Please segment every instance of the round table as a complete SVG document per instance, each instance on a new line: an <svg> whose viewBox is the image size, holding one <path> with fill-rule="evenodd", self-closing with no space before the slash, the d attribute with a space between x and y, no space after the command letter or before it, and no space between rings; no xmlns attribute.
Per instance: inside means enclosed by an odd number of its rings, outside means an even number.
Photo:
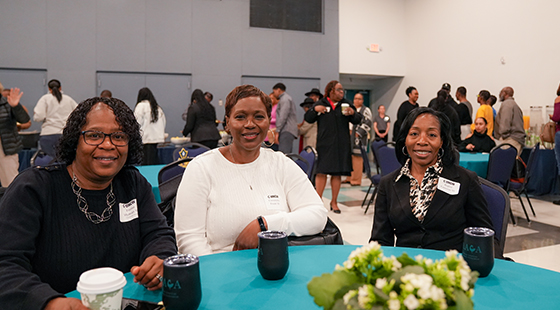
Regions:
<svg viewBox="0 0 560 310"><path fill-rule="evenodd" d="M290 268L284 279L276 281L267 281L262 278L257 269L257 250L248 250L201 256L200 265L203 296L199 309L320 309L313 301L307 290L307 283L315 276L333 272L336 264L342 264L357 246L347 245L329 245L327 246L304 246L290 247ZM474 302L476 310L487 309L557 309L560 304L560 273L527 265L496 259L493 271L488 277L479 279L475 286ZM161 301L161 291L150 292L132 281L132 276L128 272L127 277L128 282L124 290L124 297L155 302ZM419 254L434 259L439 259L445 256L444 252L432 250L391 247L383 247L384 256L400 256L404 251L413 257ZM79 298L79 294L75 291L67 295Z"/></svg>

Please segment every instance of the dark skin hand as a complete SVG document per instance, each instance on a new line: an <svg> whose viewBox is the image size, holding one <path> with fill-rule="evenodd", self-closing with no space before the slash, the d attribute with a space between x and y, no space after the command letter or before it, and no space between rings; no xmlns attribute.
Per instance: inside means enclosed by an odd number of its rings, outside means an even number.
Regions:
<svg viewBox="0 0 560 310"><path fill-rule="evenodd" d="M53 299L52 300L48 302L44 310L90 310L82 304L81 300L74 298L70 298L61 297Z"/></svg>
<svg viewBox="0 0 560 310"><path fill-rule="evenodd" d="M156 274L163 275L163 260L154 255L147 258L146 259L141 266L135 266L131 268L131 272L134 276L134 282L141 284L149 290L152 291L162 288L162 283L156 276Z"/></svg>
<svg viewBox="0 0 560 310"><path fill-rule="evenodd" d="M233 251L248 249L254 249L258 247L258 238L257 234L261 231L260 226L257 219L255 219L248 224L239 235L236 240L233 247ZM268 230L268 226L266 221L263 216L263 219L265 226Z"/></svg>

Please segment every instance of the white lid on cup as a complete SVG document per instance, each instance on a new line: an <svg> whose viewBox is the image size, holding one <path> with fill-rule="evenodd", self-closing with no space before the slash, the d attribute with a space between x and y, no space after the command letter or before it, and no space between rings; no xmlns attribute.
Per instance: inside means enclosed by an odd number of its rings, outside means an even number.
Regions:
<svg viewBox="0 0 560 310"><path fill-rule="evenodd" d="M123 288L126 284L126 280L122 272L116 269L109 267L105 267L89 270L81 274L77 287L77 291L84 294L100 294L112 292Z"/></svg>

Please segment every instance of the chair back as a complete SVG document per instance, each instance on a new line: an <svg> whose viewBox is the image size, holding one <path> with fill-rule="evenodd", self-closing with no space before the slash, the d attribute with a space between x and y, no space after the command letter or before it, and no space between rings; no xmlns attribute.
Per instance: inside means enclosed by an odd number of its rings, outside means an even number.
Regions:
<svg viewBox="0 0 560 310"><path fill-rule="evenodd" d="M532 150L531 151L528 159L526 168L525 177L523 183L524 187L529 181L529 180L532 176L535 162L536 162L539 155L540 143L536 143Z"/></svg>
<svg viewBox="0 0 560 310"><path fill-rule="evenodd" d="M33 166L46 166L55 163L55 159L40 149L38 149L35 153L30 160L30 165Z"/></svg>
<svg viewBox="0 0 560 310"><path fill-rule="evenodd" d="M402 166L398 160L396 155L396 151L394 147L388 147L393 143L387 143L377 149L377 160L379 164L381 171L381 175L384 176L400 168Z"/></svg>
<svg viewBox="0 0 560 310"><path fill-rule="evenodd" d="M168 164L162 168L161 169L158 174L158 184L161 184L166 181L178 175L183 175L184 171L188 164L193 158L189 157L188 157L173 162L169 164ZM162 200L163 202L163 197Z"/></svg>
<svg viewBox="0 0 560 310"><path fill-rule="evenodd" d="M508 143L504 143L495 147L490 151L486 179L489 181L498 185L504 189L507 189L511 175L512 171L514 167L517 155L517 149L512 145Z"/></svg>
<svg viewBox="0 0 560 310"><path fill-rule="evenodd" d="M311 146L307 146L298 154L307 161L311 167L311 171L308 174L309 179L311 180L314 185L314 181L316 173L317 157L318 156L316 150Z"/></svg>
<svg viewBox="0 0 560 310"><path fill-rule="evenodd" d="M361 154L363 161L363 168L365 171L368 178L368 179L372 180L371 166L370 165L369 160L365 146L362 145L360 149L361 149Z"/></svg>
<svg viewBox="0 0 560 310"><path fill-rule="evenodd" d="M286 154L286 156L292 159L306 174L310 180L311 182L312 172L313 166L304 158L298 154L292 153L288 153L290 154Z"/></svg>
<svg viewBox="0 0 560 310"><path fill-rule="evenodd" d="M371 149L373 153L373 160L376 165L377 172L378 174L381 173L378 160L377 157L377 150L382 146L386 144L384 141L385 140L375 140L371 142Z"/></svg>
<svg viewBox="0 0 560 310"><path fill-rule="evenodd" d="M510 201L509 196L505 190L502 187L487 180L479 177L479 179L487 204L488 209L493 223L496 237L498 239L500 247L500 252L496 253L498 257L502 257L506 238L510 211Z"/></svg>
<svg viewBox="0 0 560 310"><path fill-rule="evenodd" d="M177 147L176 147L173 153L173 160L176 161L185 158L190 157L192 158L197 156L211 149L208 147L199 143L193 142L189 142Z"/></svg>

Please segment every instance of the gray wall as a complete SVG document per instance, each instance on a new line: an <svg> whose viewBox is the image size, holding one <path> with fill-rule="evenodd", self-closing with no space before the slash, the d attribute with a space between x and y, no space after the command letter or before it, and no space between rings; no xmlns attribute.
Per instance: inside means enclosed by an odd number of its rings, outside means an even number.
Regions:
<svg viewBox="0 0 560 310"><path fill-rule="evenodd" d="M32 69L46 69L48 79L60 79L64 93L79 101L97 95L97 71L145 73L171 73L186 74L192 77L191 90L198 88L213 93L218 119L223 118L224 108L218 105L221 99L223 103L228 92L241 83L242 76L317 78L322 89L330 80L338 78L338 0L324 0L324 33L313 33L264 29L249 27L249 0L118 0L77 1L51 0L3 1L0 23L2 48L0 60L0 68ZM29 98L24 95L23 102L32 109L39 98ZM168 122L183 122L179 115L167 115ZM175 99L185 108L190 96ZM177 96L184 96L184 92L179 92ZM170 131L170 136L178 135Z"/></svg>

